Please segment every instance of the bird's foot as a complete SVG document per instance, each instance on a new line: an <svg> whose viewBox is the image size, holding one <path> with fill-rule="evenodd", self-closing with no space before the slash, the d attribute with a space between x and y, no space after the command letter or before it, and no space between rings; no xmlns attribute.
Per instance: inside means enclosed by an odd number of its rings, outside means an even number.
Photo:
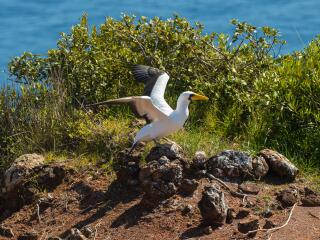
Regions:
<svg viewBox="0 0 320 240"><path fill-rule="evenodd" d="M171 144L173 144L177 146L181 151L183 151L182 147L173 141L165 137L163 137L164 140Z"/></svg>

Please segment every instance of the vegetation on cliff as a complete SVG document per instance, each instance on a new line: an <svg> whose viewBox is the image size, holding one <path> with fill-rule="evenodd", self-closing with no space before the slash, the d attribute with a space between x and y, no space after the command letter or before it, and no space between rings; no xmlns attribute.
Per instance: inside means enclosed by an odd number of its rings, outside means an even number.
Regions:
<svg viewBox="0 0 320 240"><path fill-rule="evenodd" d="M186 19L176 16L172 19L162 20L157 17L150 19L144 17L138 18L125 15L119 20L109 18L97 28L88 26L87 17L83 16L80 23L72 28L70 34L62 33L55 49L49 50L46 56L25 52L22 56L13 59L8 65L12 80L19 83L18 88L2 88L0 95L0 168L4 169L14 157L29 152L43 152L87 154L96 154L111 161L114 153L129 145L135 127L132 123L133 118L128 108L122 107L103 109L97 113L85 108L85 104L123 96L138 95L143 87L135 84L129 68L136 63L154 66L167 71L171 77L168 86L166 96L168 102L174 106L177 97L182 91L192 90L203 93L211 99L206 104L191 105L191 116L186 127L187 131L180 132L171 137L191 153L198 149L217 151L225 147L255 151L267 147L275 149L294 159L299 164L307 169L319 169L320 165L320 37L315 38L304 50L283 56L278 55L284 42L279 38L279 32L269 27L258 28L244 22L230 21L234 26L234 32L230 35L213 33L205 34L203 25L198 23L190 24Z"/></svg>

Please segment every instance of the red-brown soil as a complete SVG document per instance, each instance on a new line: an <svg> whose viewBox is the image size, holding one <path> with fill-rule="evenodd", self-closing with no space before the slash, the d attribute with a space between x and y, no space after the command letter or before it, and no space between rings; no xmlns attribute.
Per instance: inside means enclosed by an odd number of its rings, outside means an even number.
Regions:
<svg viewBox="0 0 320 240"><path fill-rule="evenodd" d="M47 239L51 237L58 237L65 238L69 233L71 228L76 228L80 230L88 226L93 230L90 239L102 240L121 239L132 240L157 239L251 239L245 235L240 233L237 229L238 223L245 219L236 219L230 224L224 224L223 226L214 228L210 234L205 234L201 222L201 216L197 205L201 197L203 186L211 183L206 179L201 179L198 188L192 197L174 196L157 204L151 204L148 200L144 199L139 186L130 186L124 185L117 181L114 175L108 175L100 171L93 170L79 171L68 175L64 181L51 192L41 193L42 199L24 207L2 221L1 226L11 229L15 235L12 239L16 239L28 233L36 235L38 239ZM285 239L320 239L320 207L307 207L297 206L288 225L268 236L264 232L260 232L252 238L259 239L272 239L276 240ZM275 193L282 189L292 186L303 189L304 182L281 185L277 185L265 182L257 183L261 189L257 197L250 197L247 202L252 204L247 208L250 212L250 216L254 215L259 216L260 228L265 224L266 219L260 216L268 204L272 209L273 215L269 218L276 226L280 226L287 220L291 207L282 209L275 199ZM228 206L234 208L236 214L243 205L241 198L233 197L227 191L225 196ZM192 205L191 213L183 214L183 209L188 204ZM228 183L229 187L237 188L237 184ZM11 239L5 238L0 236L0 239Z"/></svg>

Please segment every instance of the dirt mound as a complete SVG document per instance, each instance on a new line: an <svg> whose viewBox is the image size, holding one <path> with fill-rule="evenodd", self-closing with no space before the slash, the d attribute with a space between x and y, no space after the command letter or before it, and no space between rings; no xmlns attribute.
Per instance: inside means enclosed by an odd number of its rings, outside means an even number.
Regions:
<svg viewBox="0 0 320 240"><path fill-rule="evenodd" d="M199 153L196 162L190 166L180 159L161 156L157 159L153 160L142 166L137 157L123 162L116 175L94 166L83 170L73 171L61 164L40 164L31 168L31 175L22 182L16 195L0 196L0 206L2 215L0 227L0 239L94 239L98 240L117 239L250 239L254 236L258 239L294 239L315 239L320 236L320 208L317 204L320 194L307 188L303 180L284 184L276 184L271 176L263 181L223 182L214 178L200 177L191 177L198 171L206 171L204 162L210 159ZM290 217L288 225L271 234L266 230L261 230L250 234L250 232L259 229L268 229L282 226ZM25 199L27 188L33 193L32 197L27 201L22 202L17 199ZM167 192L162 190L173 184L176 190ZM19 202L18 207L10 208L9 202ZM162 185L150 191L150 184ZM132 180L136 180L135 184L125 180L127 175ZM315 207L303 207L303 205Z"/></svg>

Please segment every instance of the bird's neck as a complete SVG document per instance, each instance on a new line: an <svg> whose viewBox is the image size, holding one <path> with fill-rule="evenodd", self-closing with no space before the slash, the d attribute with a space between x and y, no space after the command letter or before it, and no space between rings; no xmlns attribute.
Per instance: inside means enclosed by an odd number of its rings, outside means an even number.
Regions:
<svg viewBox="0 0 320 240"><path fill-rule="evenodd" d="M182 115L186 117L186 119L189 115L189 110L188 108L190 101L185 99L179 98L177 102L176 112L177 112Z"/></svg>

